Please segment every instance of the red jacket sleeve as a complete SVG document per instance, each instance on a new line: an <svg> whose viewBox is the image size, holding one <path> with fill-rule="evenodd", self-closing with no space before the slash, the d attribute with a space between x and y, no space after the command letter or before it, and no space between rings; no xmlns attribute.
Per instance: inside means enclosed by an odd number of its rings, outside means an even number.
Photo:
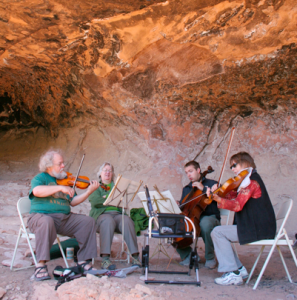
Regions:
<svg viewBox="0 0 297 300"><path fill-rule="evenodd" d="M246 188L242 188L238 194L237 193L236 191L231 191L228 195L227 193L226 198L221 198L221 203L217 205L219 206L217 207L221 208L237 212L241 211L246 203L250 198L257 198L261 197L262 194L261 189L257 181L251 180L251 183Z"/></svg>

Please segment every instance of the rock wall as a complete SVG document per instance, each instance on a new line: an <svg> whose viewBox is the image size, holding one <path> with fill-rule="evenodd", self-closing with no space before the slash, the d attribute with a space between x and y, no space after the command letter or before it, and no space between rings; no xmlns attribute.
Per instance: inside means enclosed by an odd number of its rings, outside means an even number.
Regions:
<svg viewBox="0 0 297 300"><path fill-rule="evenodd" d="M12 2L5 0L0 4L0 140L0 178L4 181L24 181L27 185L36 172L39 156L50 147L64 149L69 170L75 173L83 153L87 155L81 172L94 179L99 167L106 159L116 165L116 172L132 179L142 180L150 186L157 183L160 189L170 189L176 199L180 198L182 186L187 183L182 167L187 161L195 158L205 168L211 164L216 171L209 177L218 178L225 154L231 128L237 127L230 155L243 150L251 153L275 203L280 195L285 193L295 196L296 107L297 82L296 45L297 4L294 0L198 1L123 1L116 3L76 0L69 3L61 0L49 3L37 0L29 4L25 1ZM290 234L295 233L296 222L290 218ZM224 180L232 175L227 167ZM89 208L86 204L79 209L85 213Z"/></svg>

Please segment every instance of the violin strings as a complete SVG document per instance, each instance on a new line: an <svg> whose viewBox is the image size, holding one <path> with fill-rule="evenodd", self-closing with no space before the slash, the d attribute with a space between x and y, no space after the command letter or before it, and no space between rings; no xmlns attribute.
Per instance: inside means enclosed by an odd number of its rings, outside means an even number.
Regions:
<svg viewBox="0 0 297 300"><path fill-rule="evenodd" d="M184 206L184 205L189 203L193 201L194 200L195 200L204 195L206 195L206 193L202 194L194 198L187 202L180 205L178 206L180 207Z"/></svg>

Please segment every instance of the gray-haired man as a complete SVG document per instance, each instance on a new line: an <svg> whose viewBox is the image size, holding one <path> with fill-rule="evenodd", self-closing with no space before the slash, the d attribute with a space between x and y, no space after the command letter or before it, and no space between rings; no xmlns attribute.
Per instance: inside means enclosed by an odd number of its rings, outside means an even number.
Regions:
<svg viewBox="0 0 297 300"><path fill-rule="evenodd" d="M80 248L77 254L79 263L85 270L89 270L92 266L88 260L97 256L96 234L95 223L93 218L83 215L71 213L71 206L75 206L86 200L99 186L98 181L92 181L86 191L80 195L76 195L72 187L60 185L57 185L56 179L62 179L67 175L63 168L65 167L63 157L60 151L49 151L41 157L39 165L40 173L33 178L31 182L31 189L29 193L29 197L31 201L31 212L28 222L29 229L36 235L36 258L38 263L35 270L34 277L36 281L50 279L46 264L50 257L50 249L57 235L60 234L67 236L73 236L77 239Z"/></svg>

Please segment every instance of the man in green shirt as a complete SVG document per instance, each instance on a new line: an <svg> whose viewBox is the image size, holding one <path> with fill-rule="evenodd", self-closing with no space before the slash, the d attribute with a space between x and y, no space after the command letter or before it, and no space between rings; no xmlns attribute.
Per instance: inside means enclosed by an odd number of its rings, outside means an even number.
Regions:
<svg viewBox="0 0 297 300"><path fill-rule="evenodd" d="M113 179L114 175L114 167L106 161L101 167L98 173L100 181L108 188L105 189L100 186L89 198L91 205L90 217L93 217L96 222L96 228L98 233L100 233L100 253L103 259L101 265L102 269L108 269L113 270L117 267L110 261L111 246L113 238L114 232L122 233L122 229L124 228L124 239L132 256L132 265L136 265L141 266L138 256L139 255L138 250L137 240L134 223L130 217L124 214L124 226L122 226L122 213L121 208L110 206L105 206L103 205L114 185Z"/></svg>
<svg viewBox="0 0 297 300"><path fill-rule="evenodd" d="M94 220L90 217L83 215L71 213L71 206L75 206L86 200L99 186L98 181L92 181L84 193L76 195L72 187L61 185L57 185L56 179L63 179L67 175L64 169L64 160L60 151L49 151L41 157L39 165L40 173L33 178L31 182L31 189L29 193L29 197L31 201L31 207L30 216L28 220L28 226L31 232L35 234L36 238L36 258L38 263L36 267L34 277L36 281L50 279L46 264L50 257L50 249L58 234L69 236L73 236L77 239L80 248L77 254L78 258L78 264L82 266L85 270L90 270L92 267L89 260L97 256L96 231Z"/></svg>

